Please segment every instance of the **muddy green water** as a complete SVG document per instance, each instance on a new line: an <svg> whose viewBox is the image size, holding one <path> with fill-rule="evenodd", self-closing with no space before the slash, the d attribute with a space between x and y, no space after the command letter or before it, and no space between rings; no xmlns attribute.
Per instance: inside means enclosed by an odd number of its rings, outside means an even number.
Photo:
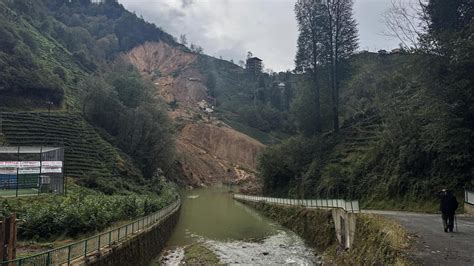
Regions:
<svg viewBox="0 0 474 266"><path fill-rule="evenodd" d="M227 265L265 265L269 264L274 265L288 264L297 265L311 265L315 263L314 251L306 246L303 240L292 232L283 228L251 208L233 199L228 187L218 187L186 191L182 192L182 206L179 220L165 249L151 265L181 265L185 259L185 248L191 244L198 243L208 249L218 257L220 262Z"/></svg>
<svg viewBox="0 0 474 266"><path fill-rule="evenodd" d="M167 246L180 246L193 243L199 238L203 238L222 241L235 240L261 239L276 233L278 229L277 225L254 210L247 206L232 199L232 195L226 186L193 190L182 192L182 206L179 220L169 241Z"/></svg>

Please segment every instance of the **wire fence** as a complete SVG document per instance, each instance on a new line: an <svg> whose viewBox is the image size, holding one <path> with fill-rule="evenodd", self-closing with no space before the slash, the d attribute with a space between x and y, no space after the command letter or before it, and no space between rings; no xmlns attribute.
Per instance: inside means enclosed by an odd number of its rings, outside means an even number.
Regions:
<svg viewBox="0 0 474 266"><path fill-rule="evenodd" d="M473 205L474 205L474 191L465 190L465 202L470 204Z"/></svg>
<svg viewBox="0 0 474 266"><path fill-rule="evenodd" d="M161 222L170 215L177 211L181 203L179 199L177 201L164 208L159 211L136 220L132 222L114 229L74 243L38 254L31 256L8 261L1 262L1 266L22 265L69 265L78 263L85 258L98 253L102 250L110 248L133 235L138 233L156 224Z"/></svg>
<svg viewBox="0 0 474 266"><path fill-rule="evenodd" d="M246 195L240 194L234 194L234 199L238 199L247 201L258 202L263 202L272 204L285 205L297 206L311 208L339 208L343 209L348 212L360 212L359 201L348 201L341 199L300 199L278 198L266 197Z"/></svg>

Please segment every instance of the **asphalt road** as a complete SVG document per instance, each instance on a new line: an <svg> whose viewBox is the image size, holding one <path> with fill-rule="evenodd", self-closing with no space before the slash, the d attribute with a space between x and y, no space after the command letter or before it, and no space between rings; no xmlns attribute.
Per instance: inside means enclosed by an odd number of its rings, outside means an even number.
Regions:
<svg viewBox="0 0 474 266"><path fill-rule="evenodd" d="M380 214L396 221L406 228L408 232L414 235L415 241L414 248L410 253L417 263L427 265L469 265L474 266L474 216L457 215L458 232L445 233L442 224L441 215L391 211L365 211L363 212Z"/></svg>

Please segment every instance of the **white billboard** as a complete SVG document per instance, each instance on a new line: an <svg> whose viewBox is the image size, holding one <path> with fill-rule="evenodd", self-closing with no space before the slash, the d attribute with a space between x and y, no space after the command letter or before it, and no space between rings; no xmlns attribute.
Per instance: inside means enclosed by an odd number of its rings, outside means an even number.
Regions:
<svg viewBox="0 0 474 266"><path fill-rule="evenodd" d="M61 161L41 161L43 162L37 161L0 161L0 168L21 168L19 169L26 168L30 168L43 166L44 167L63 167L63 162Z"/></svg>
<svg viewBox="0 0 474 266"><path fill-rule="evenodd" d="M22 169L18 169L18 174L34 174L58 173L62 173L62 168L54 167L42 167L40 172L40 168L39 167L37 168L32 168Z"/></svg>

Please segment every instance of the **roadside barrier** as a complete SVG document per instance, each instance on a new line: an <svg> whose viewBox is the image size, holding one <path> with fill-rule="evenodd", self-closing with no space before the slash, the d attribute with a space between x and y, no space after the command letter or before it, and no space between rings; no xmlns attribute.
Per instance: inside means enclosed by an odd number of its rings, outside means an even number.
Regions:
<svg viewBox="0 0 474 266"><path fill-rule="evenodd" d="M272 204L285 205L297 206L311 208L317 208L334 209L339 208L344 210L347 212L360 212L359 201L348 201L341 199L299 199L279 198L265 197L248 195L238 194L234 194L234 199L238 199L248 201L259 202L263 202Z"/></svg>
<svg viewBox="0 0 474 266"><path fill-rule="evenodd" d="M151 227L156 224L161 222L179 209L181 202L178 198L178 200L157 212L141 218L127 224L89 238L71 244L34 255L9 261L0 262L0 265L5 266L20 265L69 265L78 262L91 255L96 254L105 249L110 248L131 236Z"/></svg>
<svg viewBox="0 0 474 266"><path fill-rule="evenodd" d="M470 204L473 205L474 205L474 191L465 190L465 202Z"/></svg>

